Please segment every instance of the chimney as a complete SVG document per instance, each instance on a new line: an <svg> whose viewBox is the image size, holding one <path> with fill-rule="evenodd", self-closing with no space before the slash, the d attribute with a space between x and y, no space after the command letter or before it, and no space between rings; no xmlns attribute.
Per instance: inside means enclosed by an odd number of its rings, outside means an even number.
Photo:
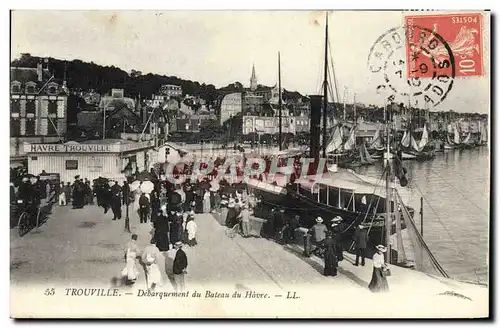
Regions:
<svg viewBox="0 0 500 328"><path fill-rule="evenodd" d="M43 68L42 63L40 60L37 64L37 73L38 81L41 82L42 80L43 74L42 74L43 72Z"/></svg>

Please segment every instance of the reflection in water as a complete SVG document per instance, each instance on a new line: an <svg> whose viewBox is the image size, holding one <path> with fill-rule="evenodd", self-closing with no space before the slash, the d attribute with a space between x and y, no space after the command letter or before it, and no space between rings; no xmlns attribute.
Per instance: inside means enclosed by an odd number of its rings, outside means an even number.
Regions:
<svg viewBox="0 0 500 328"><path fill-rule="evenodd" d="M464 280L487 282L489 222L489 200L490 160L488 146L465 150L453 150L438 154L434 160L422 162L412 161L405 161L404 164L408 171L409 185L411 196L409 205L416 209L418 214L420 206L420 197L424 197L424 237L433 253L451 277ZM357 172L378 178L382 171L383 164L380 160L375 165L358 168ZM415 220L420 227L420 218L417 213Z"/></svg>

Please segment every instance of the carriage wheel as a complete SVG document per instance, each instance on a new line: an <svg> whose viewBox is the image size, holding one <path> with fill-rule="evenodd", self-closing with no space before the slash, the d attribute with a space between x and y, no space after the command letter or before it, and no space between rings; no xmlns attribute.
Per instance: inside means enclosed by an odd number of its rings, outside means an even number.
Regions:
<svg viewBox="0 0 500 328"><path fill-rule="evenodd" d="M19 234L21 237L25 235L29 230L29 216L27 212L23 212L20 216L18 222L18 230Z"/></svg>

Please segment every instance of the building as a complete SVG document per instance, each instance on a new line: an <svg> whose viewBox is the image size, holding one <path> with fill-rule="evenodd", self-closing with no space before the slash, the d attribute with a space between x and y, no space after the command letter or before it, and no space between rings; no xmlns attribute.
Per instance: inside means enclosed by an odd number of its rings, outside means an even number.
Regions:
<svg viewBox="0 0 500 328"><path fill-rule="evenodd" d="M105 96L101 97L99 104L99 108L101 111L104 110L108 112L110 111L114 111L116 108L125 106L131 108L131 109L135 108L135 100L131 98L124 97L124 89L111 89L110 94Z"/></svg>
<svg viewBox="0 0 500 328"><path fill-rule="evenodd" d="M167 97L162 95L156 95L156 94L152 96L152 99L145 100L145 102L148 106L153 107L160 107L167 99Z"/></svg>
<svg viewBox="0 0 500 328"><path fill-rule="evenodd" d="M275 134L279 132L279 117L249 116L243 116L242 132L245 136L252 133L263 134ZM282 117L282 133L289 133L296 134L296 125L297 124L296 117ZM304 122L304 120L300 119L299 122Z"/></svg>
<svg viewBox="0 0 500 328"><path fill-rule="evenodd" d="M255 66L253 63L252 70L252 74L250 80L250 90L252 91L256 91L258 86L257 79L255 71Z"/></svg>
<svg viewBox="0 0 500 328"><path fill-rule="evenodd" d="M254 93L245 92L243 96L243 106L242 110L245 115L259 115L263 112L264 98L263 96L252 94Z"/></svg>
<svg viewBox="0 0 500 328"><path fill-rule="evenodd" d="M38 143L51 142L56 142L65 138L67 130L67 106L68 92L65 81L52 77L48 69L43 68L42 63L39 63L36 68L15 67L11 67L10 72L10 127L11 145L10 154L12 159L19 158L24 158L25 154L21 146L23 142L34 142Z"/></svg>
<svg viewBox="0 0 500 328"><path fill-rule="evenodd" d="M159 90L159 95L163 96L172 97L178 97L182 96L182 87L177 85L172 85L168 84L170 85L162 85Z"/></svg>
<svg viewBox="0 0 500 328"><path fill-rule="evenodd" d="M120 181L125 180L127 171L134 174L137 169L139 172L150 169L156 161L157 154L155 154L153 141L135 142L126 140L114 139L107 139L103 140L93 140L80 143L72 141L64 144L34 144L24 143L24 150L28 155L28 173L38 175L44 170L48 173L59 173L61 181L68 182L72 182L76 175L91 180L102 177Z"/></svg>
<svg viewBox="0 0 500 328"><path fill-rule="evenodd" d="M304 115L299 115L301 116L294 116L295 132L298 133L310 133L310 119L309 117Z"/></svg>
<svg viewBox="0 0 500 328"><path fill-rule="evenodd" d="M220 113L220 123L221 125L226 121L237 114L242 112L242 97L243 99L242 93L230 93L232 94L225 95L221 102Z"/></svg>
<svg viewBox="0 0 500 328"><path fill-rule="evenodd" d="M171 132L194 132L192 133L200 132L200 128L203 122L210 120L215 120L216 116L212 114L206 113L208 114L190 115L185 115L179 118L175 118L175 125L171 127Z"/></svg>

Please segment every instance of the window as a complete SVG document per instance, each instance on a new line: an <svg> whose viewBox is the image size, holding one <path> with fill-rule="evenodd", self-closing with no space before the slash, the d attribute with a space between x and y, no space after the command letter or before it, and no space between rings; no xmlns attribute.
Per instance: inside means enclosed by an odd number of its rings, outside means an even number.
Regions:
<svg viewBox="0 0 500 328"><path fill-rule="evenodd" d="M53 83L49 84L49 85L47 89L47 93L49 94L53 94L52 95L57 93L57 84Z"/></svg>
<svg viewBox="0 0 500 328"><path fill-rule="evenodd" d="M48 115L55 115L57 118L57 101L54 101L52 100L48 102Z"/></svg>
<svg viewBox="0 0 500 328"><path fill-rule="evenodd" d="M78 160L66 160L65 164L66 170L77 170L78 168Z"/></svg>
<svg viewBox="0 0 500 328"><path fill-rule="evenodd" d="M21 131L20 126L20 120L18 119L11 119L10 124L10 137L19 136Z"/></svg>
<svg viewBox="0 0 500 328"><path fill-rule="evenodd" d="M36 131L36 127L35 120L33 119L28 119L26 120L25 131L25 135L35 135Z"/></svg>
<svg viewBox="0 0 500 328"><path fill-rule="evenodd" d="M11 92L14 93L20 93L21 91L21 87L20 83L16 82L13 82L11 86Z"/></svg>
<svg viewBox="0 0 500 328"><path fill-rule="evenodd" d="M52 119L48 119L47 122L47 135L57 135L57 120Z"/></svg>
<svg viewBox="0 0 500 328"><path fill-rule="evenodd" d="M31 84L30 84L26 86L26 93L29 94L34 94L35 92L35 86Z"/></svg>
<svg viewBox="0 0 500 328"><path fill-rule="evenodd" d="M20 104L19 100L11 100L11 113L15 113L19 114L20 112Z"/></svg>
<svg viewBox="0 0 500 328"><path fill-rule="evenodd" d="M26 114L31 114L35 115L36 113L36 108L35 101L33 100L28 100L26 103Z"/></svg>

